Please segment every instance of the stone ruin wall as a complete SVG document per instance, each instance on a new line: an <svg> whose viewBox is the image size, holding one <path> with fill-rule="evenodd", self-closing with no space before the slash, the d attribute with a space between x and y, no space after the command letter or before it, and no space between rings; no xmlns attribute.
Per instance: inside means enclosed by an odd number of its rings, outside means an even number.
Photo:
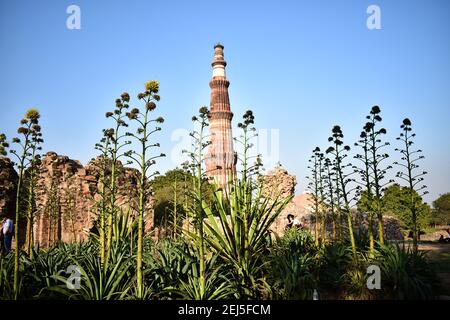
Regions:
<svg viewBox="0 0 450 320"><path fill-rule="evenodd" d="M277 196L279 200L281 200L294 195L297 182L296 177L292 175L289 175L288 171L280 166L278 166L260 178L263 183L263 188L262 193L265 198L275 199ZM285 225L287 224L287 214L293 214L297 219L301 219L306 213L291 200L276 219L272 225L271 230L280 236L284 234Z"/></svg>
<svg viewBox="0 0 450 320"><path fill-rule="evenodd" d="M7 217L13 219L14 217L14 209L15 205L16 191L18 176L14 169L12 161L8 158L0 156L0 219Z"/></svg>
<svg viewBox="0 0 450 320"><path fill-rule="evenodd" d="M37 170L35 186L36 195L35 200L36 210L34 218L34 242L44 248L57 241L69 242L86 240L89 232L93 227L96 220L96 214L95 203L101 199L99 192L102 187L100 176L99 164L100 158L94 159L84 167L80 162L49 151L43 158ZM138 174L137 170L125 167L118 161L117 168L117 194L116 205L123 211L131 210L132 215L136 215L137 199L137 184ZM0 161L0 212L14 212L15 191L17 184L17 174L8 158L2 157ZM145 218L145 228L147 232L152 228L153 221L152 206L152 199L148 200L147 206L149 215ZM24 232L24 222L19 232ZM106 172L107 177L112 173Z"/></svg>

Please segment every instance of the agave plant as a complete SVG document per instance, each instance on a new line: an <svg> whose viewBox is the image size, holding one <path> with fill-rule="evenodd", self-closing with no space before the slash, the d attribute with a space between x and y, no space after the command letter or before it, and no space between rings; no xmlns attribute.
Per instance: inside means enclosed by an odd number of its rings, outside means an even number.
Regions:
<svg viewBox="0 0 450 320"><path fill-rule="evenodd" d="M40 297L58 294L58 297L65 297L69 299L96 300L106 300L132 298L135 287L135 266L133 262L135 258L132 247L137 238L137 225L131 216L131 211L129 210L120 214L113 222L111 235L112 239L108 261L103 262L99 254L100 246L99 236L95 234L90 234L89 241L81 244L66 244L60 243L49 251L54 252L56 257L63 259L65 263L45 272L47 281L40 293ZM80 288L76 290L71 289L67 286L68 276L65 271L69 265L76 266L81 278ZM50 265L41 262L40 266Z"/></svg>
<svg viewBox="0 0 450 320"><path fill-rule="evenodd" d="M67 249L65 244L60 244L59 246L55 246L47 250L39 250L39 248L32 248L33 253L30 252L30 257L28 258L24 256L23 263L22 263L24 267L23 280L24 285L22 291L24 291L22 296L42 299L43 298L56 298L60 296L54 294L57 292L46 290L52 287L58 285L58 280L54 277L61 275L67 268L70 264L70 255L67 254Z"/></svg>
<svg viewBox="0 0 450 320"><path fill-rule="evenodd" d="M151 252L147 252L144 257L144 281L147 286L152 288L154 298L159 299L171 299L179 295L177 290L181 281L187 281L190 270L192 265L197 263L197 258L193 255L189 254L189 250L186 243L166 240L162 240Z"/></svg>
<svg viewBox="0 0 450 320"><path fill-rule="evenodd" d="M268 281L271 287L272 298L279 299L287 299L304 300L312 298L314 290L317 286L315 271L317 265L315 256L316 254L316 247L313 238L309 232L293 228L286 231L282 238L278 238L269 258L269 264L267 270L268 276Z"/></svg>
<svg viewBox="0 0 450 320"><path fill-rule="evenodd" d="M371 299L376 296L376 292L368 289L367 284L367 271L366 267L363 263L355 264L353 260L353 262L346 272L343 277L344 283L343 289L345 289L345 300L367 300Z"/></svg>
<svg viewBox="0 0 450 320"><path fill-rule="evenodd" d="M131 253L133 250L133 245L137 242L138 228L138 224L136 219L133 219L132 213L130 207L125 211L120 208L120 213L116 220L113 223L113 245L119 246L125 242L129 244Z"/></svg>
<svg viewBox="0 0 450 320"><path fill-rule="evenodd" d="M343 288L346 272L352 261L352 254L351 245L344 243L334 243L321 248L319 255L320 266L318 271L319 275L320 285L323 288L331 291L335 291Z"/></svg>
<svg viewBox="0 0 450 320"><path fill-rule="evenodd" d="M193 300L220 300L232 298L235 291L228 277L230 272L223 266L217 262L218 255L214 255L205 261L205 285L204 292L200 291L199 280L199 272L196 264L190 264L191 269L187 281L181 281L178 294L179 293L182 299Z"/></svg>
<svg viewBox="0 0 450 320"><path fill-rule="evenodd" d="M0 300L11 300L15 298L14 286L12 280L14 272L14 255L10 254L5 257L0 256ZM22 278L19 278L19 287L18 285L19 292L21 292L22 286Z"/></svg>
<svg viewBox="0 0 450 320"><path fill-rule="evenodd" d="M316 280L314 275L315 263L314 255L308 253L304 254L294 253L295 254L277 255L271 258L269 281L271 285L273 294L273 298L277 299L300 300L308 300L312 298L314 290L316 287Z"/></svg>
<svg viewBox="0 0 450 320"><path fill-rule="evenodd" d="M291 228L286 230L282 238L277 237L276 245L274 246L277 251L287 252L294 253L302 254L311 253L315 253L316 249L317 249L315 245L314 240L310 232L302 230L295 228Z"/></svg>
<svg viewBox="0 0 450 320"><path fill-rule="evenodd" d="M228 196L224 197L221 190L215 192L213 204L218 212L217 222L210 207L204 202L203 207L206 214L205 229L207 236L205 240L212 250L233 267L235 280L239 283L241 298L258 297L258 289L265 283L262 273L265 263L262 258L268 253L267 249L270 238L269 229L273 222L292 198L270 200L262 196L262 188L255 194L249 193L245 196L248 201L244 201L244 193L249 192L238 180Z"/></svg>
<svg viewBox="0 0 450 320"><path fill-rule="evenodd" d="M381 269L382 289L385 297L396 299L431 299L434 295L434 288L436 284L436 276L426 260L426 252L422 251L416 251L412 248L408 247L401 247L397 244L391 244L380 247L376 252L376 260Z"/></svg>
<svg viewBox="0 0 450 320"><path fill-rule="evenodd" d="M47 289L67 296L69 299L92 300L101 300L124 299L127 295L132 286L132 280L134 277L134 269L132 257L127 256L125 253L118 253L116 257L116 251L111 250L111 259L106 267L103 266L99 257L95 254L88 254L80 261L71 258L72 263L77 266L81 278L80 287L75 290L68 288L67 283L68 278L58 274L52 277L57 280L61 283Z"/></svg>

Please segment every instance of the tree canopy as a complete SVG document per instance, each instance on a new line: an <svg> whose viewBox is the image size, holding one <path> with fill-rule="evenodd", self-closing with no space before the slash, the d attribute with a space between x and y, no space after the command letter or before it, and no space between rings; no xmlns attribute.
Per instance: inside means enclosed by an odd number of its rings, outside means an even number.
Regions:
<svg viewBox="0 0 450 320"><path fill-rule="evenodd" d="M160 175L154 178L151 183L153 191L153 196L155 201L154 212L154 224L157 226L161 226L172 223L173 214L175 207L175 197L176 199L176 207L179 224L186 216L187 208L194 206L194 200L192 197L191 192L193 188L193 175L188 171L179 168L167 171L164 175ZM208 202L212 201L213 195L214 187L205 180L203 186L205 194L205 200Z"/></svg>
<svg viewBox="0 0 450 320"><path fill-rule="evenodd" d="M431 209L428 204L424 203L422 197L415 191L407 187L402 187L397 184L394 184L386 188L382 201L383 208L386 213L390 214L400 220L407 229L411 230L413 222L410 207L411 200L412 200L417 209L418 226L421 231L424 228L429 224L431 215Z"/></svg>
<svg viewBox="0 0 450 320"><path fill-rule="evenodd" d="M433 202L432 222L436 224L449 225L450 225L450 192L442 195L437 199Z"/></svg>

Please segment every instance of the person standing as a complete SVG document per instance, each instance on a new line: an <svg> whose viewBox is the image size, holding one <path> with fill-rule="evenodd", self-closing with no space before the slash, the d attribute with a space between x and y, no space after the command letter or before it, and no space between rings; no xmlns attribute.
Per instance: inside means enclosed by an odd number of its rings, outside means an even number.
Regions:
<svg viewBox="0 0 450 320"><path fill-rule="evenodd" d="M295 218L293 214L288 214L287 217L288 222L286 226L285 225L285 229L289 229L293 227L300 228L301 228L301 224L299 220Z"/></svg>
<svg viewBox="0 0 450 320"><path fill-rule="evenodd" d="M2 231L3 236L4 240L3 244L4 248L4 253L7 254L11 251L12 240L13 234L13 228L14 224L12 219L8 218L7 217L4 221Z"/></svg>

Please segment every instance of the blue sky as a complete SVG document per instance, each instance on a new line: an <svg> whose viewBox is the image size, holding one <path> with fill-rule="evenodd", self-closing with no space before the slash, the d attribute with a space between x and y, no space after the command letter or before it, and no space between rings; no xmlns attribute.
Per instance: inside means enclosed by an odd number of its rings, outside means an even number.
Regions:
<svg viewBox="0 0 450 320"><path fill-rule="evenodd" d="M219 41L224 44L228 78L231 83L229 90L235 125L246 109L255 111L257 128L280 130L280 161L298 180L297 193L305 189L309 153L316 145L325 148L331 127L336 124L342 125L347 143L353 144L371 107L376 104L381 107L388 139L395 142L402 119L407 116L412 120L417 136L417 145L423 149L427 158L422 164L430 173L426 179L431 195L425 198L429 202L442 193L450 191L450 125L450 2L445 0L422 1L367 1L361 0L327 1L164 1L0 0L0 131L12 137L22 115L28 107L35 106L41 111L45 142L44 150L66 155L85 163L96 154L93 145L100 139L101 129L111 126L104 113L114 108L114 100L125 90L135 97L148 79L160 80L161 98L158 113L167 119L159 136L163 152L170 154L177 143L171 136L181 129L191 130L191 117L201 105L209 105L209 85L213 45ZM81 9L81 30L67 30L66 25L66 7L76 3ZM368 30L366 8L372 4L380 5L382 30ZM157 169L164 171L177 165L169 158L159 162Z"/></svg>

